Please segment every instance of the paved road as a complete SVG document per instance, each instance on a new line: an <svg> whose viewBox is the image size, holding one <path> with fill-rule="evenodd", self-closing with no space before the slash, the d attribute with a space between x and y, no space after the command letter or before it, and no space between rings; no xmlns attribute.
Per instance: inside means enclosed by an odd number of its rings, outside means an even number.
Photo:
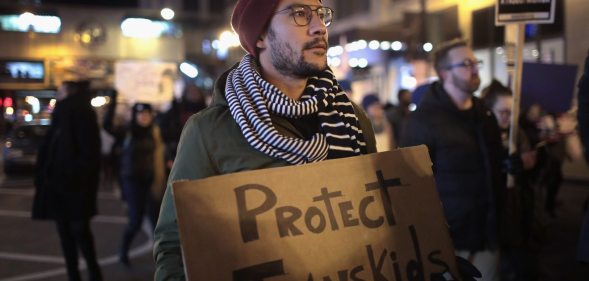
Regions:
<svg viewBox="0 0 589 281"><path fill-rule="evenodd" d="M64 264L54 223L42 221L31 221L30 214L33 192L31 176L0 178L0 230L0 281L20 281L37 280L58 281L67 280ZM126 268L117 262L117 249L126 221L124 204L117 197L112 188L102 187L99 193L99 215L94 218L91 226L94 234L99 262L102 268L105 281L112 281L153 280L152 244L148 225L144 223L144 231L135 240L130 254L132 262L132 268ZM82 271L85 278L86 271ZM86 268L82 261L81 266Z"/></svg>
<svg viewBox="0 0 589 281"><path fill-rule="evenodd" d="M33 221L29 219L33 193L32 180L28 177L6 178L0 176L0 281L13 281L46 280L51 281L66 280L65 269L54 224L50 222ZM578 236L584 200L589 197L589 183L577 183L567 182L563 186L559 195L559 204L556 218L545 216L541 217L542 240L538 249L541 276L539 281L589 281L589 266L578 264L574 259L576 243ZM126 220L124 205L117 197L112 188L102 186L99 195L99 215L92 221L92 228L95 235L97 250L106 281L153 280L153 263L151 255L152 244L147 230L139 236L133 246L132 257L133 267L128 269L119 264L116 257L117 249Z"/></svg>

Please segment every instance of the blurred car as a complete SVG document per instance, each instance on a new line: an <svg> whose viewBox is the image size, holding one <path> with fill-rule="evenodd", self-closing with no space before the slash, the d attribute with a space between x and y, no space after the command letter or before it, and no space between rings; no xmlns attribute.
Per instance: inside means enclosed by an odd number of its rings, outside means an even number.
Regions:
<svg viewBox="0 0 589 281"><path fill-rule="evenodd" d="M4 172L7 174L12 174L18 172L33 172L37 156L40 145L48 131L50 125L36 124L22 124L14 127L9 133L6 139L3 151L4 163Z"/></svg>

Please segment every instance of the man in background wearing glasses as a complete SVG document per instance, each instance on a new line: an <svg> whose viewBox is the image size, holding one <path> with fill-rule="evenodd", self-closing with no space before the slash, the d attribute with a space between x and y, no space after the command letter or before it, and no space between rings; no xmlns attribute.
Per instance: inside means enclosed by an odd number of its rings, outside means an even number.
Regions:
<svg viewBox="0 0 589 281"><path fill-rule="evenodd" d="M242 46L248 53L241 61L221 76L216 83L213 101L209 107L189 119L183 130L176 157L162 205L159 219L155 232L154 254L156 263L156 280L185 280L174 204L171 192L171 183L177 180L198 179L241 171L302 164L376 152L374 134L369 121L362 110L350 101L327 66L326 57L328 47L327 28L331 23L333 12L330 8L323 7L320 0L238 0L232 16L232 26L238 35Z"/></svg>
<svg viewBox="0 0 589 281"><path fill-rule="evenodd" d="M499 280L498 272L499 266L498 252L497 205L500 194L505 188L505 183L499 181L501 173L501 145L500 132L494 116L473 93L477 90L480 84L479 69L480 62L474 55L472 50L464 40L456 39L440 45L434 55L434 66L440 80L433 83L422 99L415 112L406 120L400 146L427 145L433 164L433 170L437 188L443 204L456 254L471 261L481 272L484 280Z"/></svg>

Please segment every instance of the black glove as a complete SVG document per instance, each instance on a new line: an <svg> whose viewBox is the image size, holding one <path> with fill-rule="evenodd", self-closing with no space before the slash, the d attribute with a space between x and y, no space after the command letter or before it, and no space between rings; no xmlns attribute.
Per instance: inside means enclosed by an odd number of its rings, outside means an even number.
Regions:
<svg viewBox="0 0 589 281"><path fill-rule="evenodd" d="M456 256L456 262L459 272L462 277L460 280L465 281L476 281L475 277L476 278L480 278L483 276L478 269L467 260L461 257ZM444 273L431 274L431 281L450 281L459 280L448 272L442 272Z"/></svg>
<svg viewBox="0 0 589 281"><path fill-rule="evenodd" d="M503 162L503 167L502 167L504 172L512 175L516 175L522 172L523 170L523 162L519 153L516 152L507 157Z"/></svg>

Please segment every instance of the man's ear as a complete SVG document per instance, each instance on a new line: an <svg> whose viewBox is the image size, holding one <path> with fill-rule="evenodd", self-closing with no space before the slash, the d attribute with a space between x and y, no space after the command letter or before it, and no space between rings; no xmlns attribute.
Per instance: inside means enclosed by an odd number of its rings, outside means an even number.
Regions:
<svg viewBox="0 0 589 281"><path fill-rule="evenodd" d="M448 75L448 71L444 69L442 70L440 70L439 73L441 80L446 80L446 79Z"/></svg>
<svg viewBox="0 0 589 281"><path fill-rule="evenodd" d="M265 49L267 47L266 42L266 34L262 34L257 40L256 43L256 47L260 49Z"/></svg>

